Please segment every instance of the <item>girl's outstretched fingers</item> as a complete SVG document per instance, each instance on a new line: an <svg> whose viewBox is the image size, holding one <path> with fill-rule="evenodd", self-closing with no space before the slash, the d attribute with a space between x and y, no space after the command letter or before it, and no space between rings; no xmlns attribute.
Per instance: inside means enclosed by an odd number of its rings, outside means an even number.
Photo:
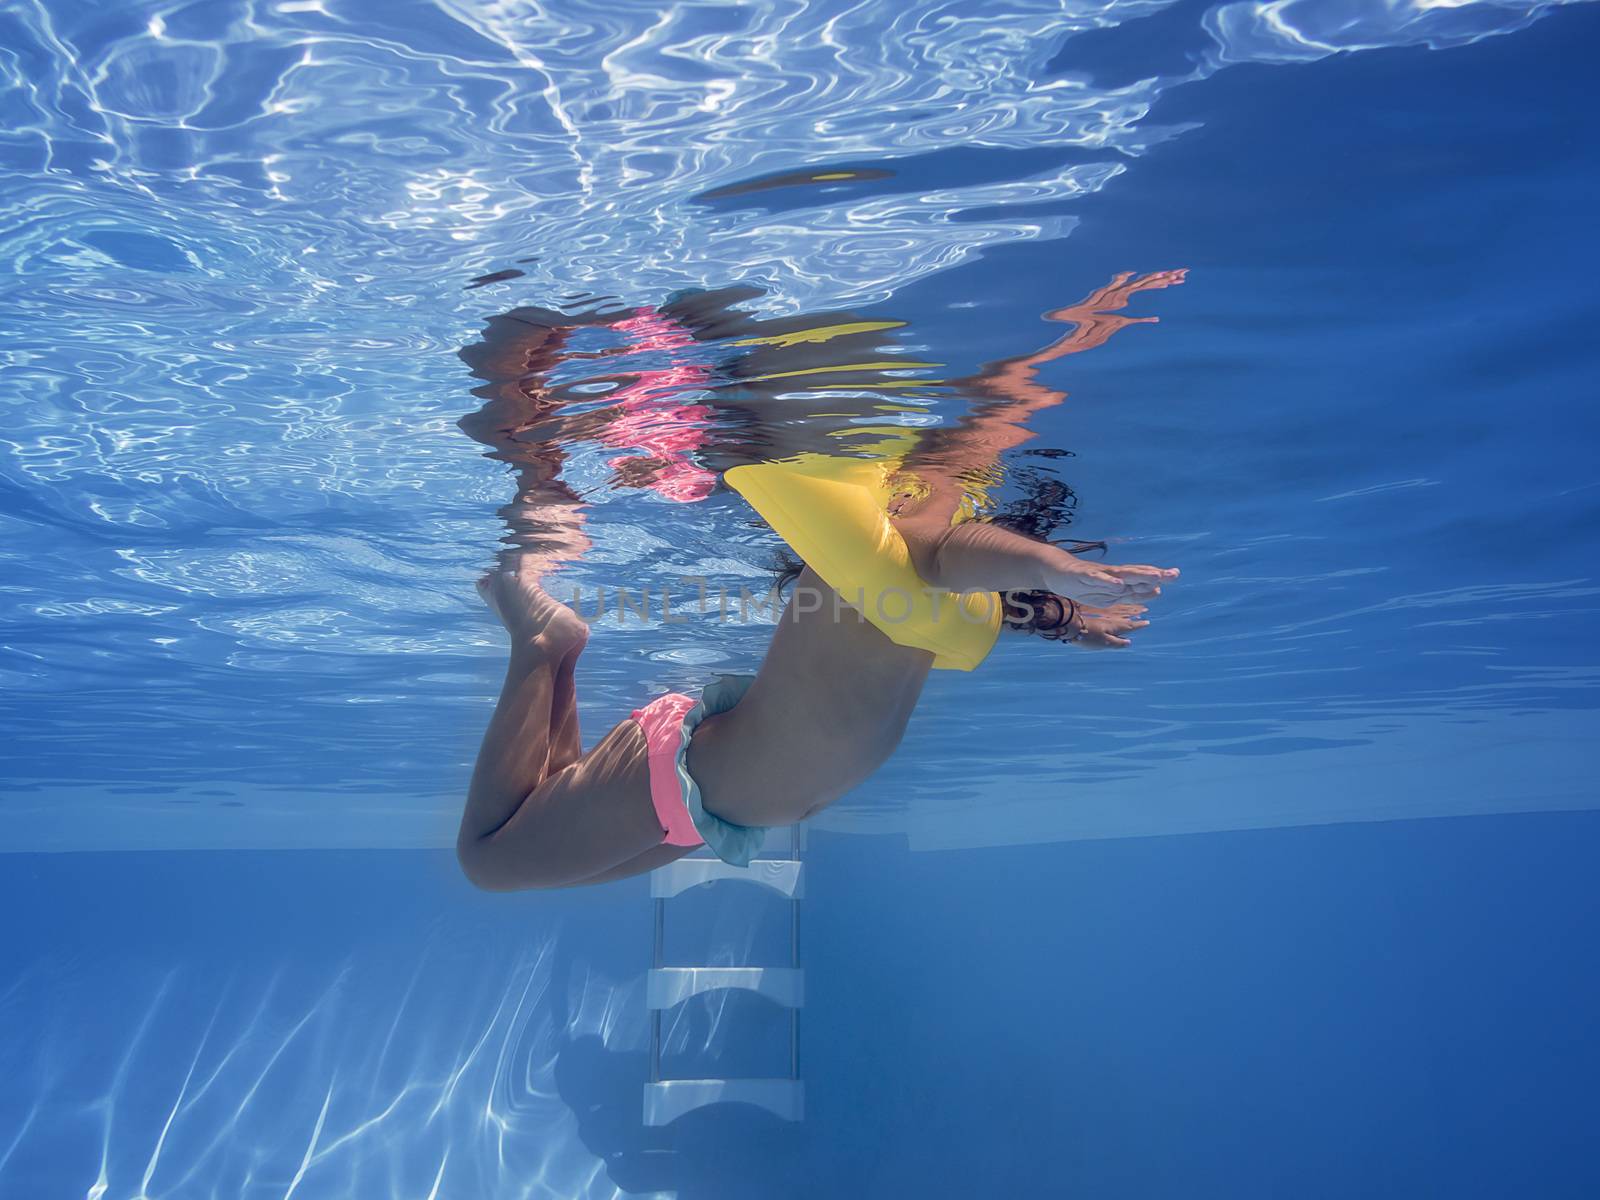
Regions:
<svg viewBox="0 0 1600 1200"><path fill-rule="evenodd" d="M1141 599L1157 596L1161 593L1161 584L1177 579L1180 573L1177 568L1162 568L1146 565L1105 565L1103 569L1121 580L1126 585L1128 597Z"/></svg>
<svg viewBox="0 0 1600 1200"><path fill-rule="evenodd" d="M1063 553L1061 565L1049 573L1048 589L1083 605L1102 606L1124 601L1148 599L1160 594L1162 583L1176 579L1180 572L1175 568L1161 568L1145 565L1118 565L1091 563Z"/></svg>
<svg viewBox="0 0 1600 1200"><path fill-rule="evenodd" d="M1090 616L1110 619L1119 618L1131 619L1136 618L1148 611L1148 607L1142 604L1130 603L1120 603L1104 608L1089 608L1083 610L1086 616Z"/></svg>
<svg viewBox="0 0 1600 1200"><path fill-rule="evenodd" d="M1145 606L1136 604L1117 604L1108 609L1096 609L1080 608L1078 616L1080 629L1075 641L1080 645L1090 648L1124 648L1132 644L1126 635L1148 626L1151 622L1138 618L1146 610Z"/></svg>

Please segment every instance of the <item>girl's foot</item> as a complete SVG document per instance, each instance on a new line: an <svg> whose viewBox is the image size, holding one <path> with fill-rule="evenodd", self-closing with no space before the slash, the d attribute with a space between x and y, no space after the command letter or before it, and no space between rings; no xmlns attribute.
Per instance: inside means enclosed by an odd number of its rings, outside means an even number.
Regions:
<svg viewBox="0 0 1600 1200"><path fill-rule="evenodd" d="M562 653L583 647L589 635L588 625L570 608L558 602L541 587L530 557L518 555L504 566L487 573L477 584L479 594L504 625L516 645L539 644L551 652Z"/></svg>

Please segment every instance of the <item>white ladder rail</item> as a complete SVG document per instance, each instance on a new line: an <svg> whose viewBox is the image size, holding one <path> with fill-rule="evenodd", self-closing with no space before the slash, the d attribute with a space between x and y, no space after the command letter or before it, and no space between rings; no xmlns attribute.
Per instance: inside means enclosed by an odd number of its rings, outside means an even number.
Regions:
<svg viewBox="0 0 1600 1200"><path fill-rule="evenodd" d="M799 1076L799 1010L803 1003L803 976L799 955L800 922L799 903L804 894L804 869L800 859L804 830L791 826L787 858L758 858L744 869L701 854L686 857L651 872L654 925L652 966L646 982L651 1025L650 1080L645 1086L643 1122L650 1127L669 1124L684 1114L712 1104L739 1102L755 1105L786 1121L802 1121L804 1089ZM661 1069L661 1014L698 994L727 987L760 994L789 1009L789 1073L787 1078L698 1079L663 1079ZM667 967L664 954L665 902L697 886L728 881L741 882L772 890L790 902L790 961L788 967ZM769 831L763 850L775 839Z"/></svg>

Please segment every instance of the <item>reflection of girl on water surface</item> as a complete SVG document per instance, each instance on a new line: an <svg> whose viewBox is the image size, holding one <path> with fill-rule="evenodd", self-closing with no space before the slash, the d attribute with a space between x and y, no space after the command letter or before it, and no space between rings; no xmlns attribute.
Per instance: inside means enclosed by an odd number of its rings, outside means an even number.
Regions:
<svg viewBox="0 0 1600 1200"><path fill-rule="evenodd" d="M458 844L462 869L480 887L510 889L596 883L650 870L704 843L729 862L745 863L760 845L762 828L800 821L868 778L897 747L931 667L975 668L1004 626L1088 645L1125 646L1149 600L1177 570L1093 563L975 514L1001 454L1029 439L1025 419L1064 397L1034 380L1039 364L1097 346L1134 319L1119 315L1133 293L1183 282L1177 271L1118 278L1077 305L1046 314L1073 329L1041 352L995 363L952 385L974 400L958 424L933 429L861 428L860 416L882 418L883 396L913 385L886 372L913 365L874 348L886 322L758 320L731 310L732 293L683 296L658 308L576 317L524 308L492 321L483 341L463 351L487 403L462 426L517 470L517 499L506 509L512 545L479 589L511 635L510 667L469 788ZM672 693L650 701L584 753L580 744L573 674L589 632L582 619L541 589L541 575L587 548L579 496L558 477L567 446L581 439L614 449L615 482L685 503L701 499L715 487L715 465L804 562L757 676L723 678L696 697ZM810 381L826 386L834 425L785 417L785 398ZM859 415L840 411L839 393L872 395ZM616 374L574 378L570 363Z"/></svg>

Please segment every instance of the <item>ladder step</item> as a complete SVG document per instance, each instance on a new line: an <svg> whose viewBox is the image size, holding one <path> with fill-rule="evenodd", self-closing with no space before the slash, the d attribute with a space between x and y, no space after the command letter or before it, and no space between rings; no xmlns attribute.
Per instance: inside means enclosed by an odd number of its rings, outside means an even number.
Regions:
<svg viewBox="0 0 1600 1200"><path fill-rule="evenodd" d="M804 1119L804 1086L801 1081L787 1078L750 1078L746 1079L693 1079L671 1080L645 1084L644 1101L644 1125L649 1126L664 1126L691 1111L714 1104L743 1103L760 1107L782 1120L797 1122Z"/></svg>
<svg viewBox="0 0 1600 1200"><path fill-rule="evenodd" d="M749 867L740 868L714 858L683 858L651 871L651 897L657 899L672 898L691 888L712 882L728 880L752 883L769 889L790 900L802 900L804 892L803 863L791 860L754 860Z"/></svg>
<svg viewBox="0 0 1600 1200"><path fill-rule="evenodd" d="M764 967L665 967L650 970L647 977L647 1007L653 1010L669 1009L696 995L720 989L735 989L753 992L787 1008L798 1009L803 1005L803 970L796 968Z"/></svg>
<svg viewBox="0 0 1600 1200"><path fill-rule="evenodd" d="M756 853L763 857L779 859L798 859L806 844L806 827L804 823L795 825L768 827L764 829L761 844ZM701 845L690 852L688 857L709 858L717 857L709 847Z"/></svg>

